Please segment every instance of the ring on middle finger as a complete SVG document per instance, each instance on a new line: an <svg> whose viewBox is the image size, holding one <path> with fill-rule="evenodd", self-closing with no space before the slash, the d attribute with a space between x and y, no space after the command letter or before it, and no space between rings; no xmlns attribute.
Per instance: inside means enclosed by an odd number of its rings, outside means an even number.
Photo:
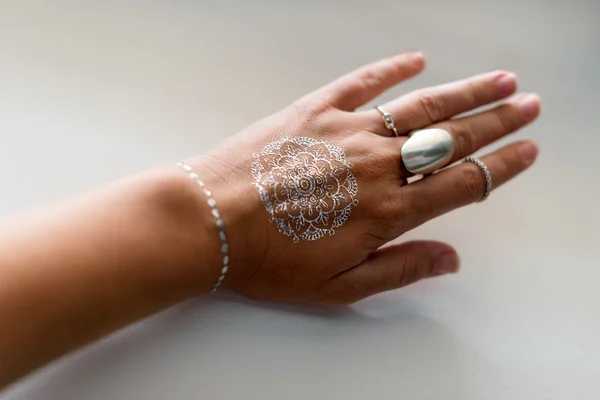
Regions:
<svg viewBox="0 0 600 400"><path fill-rule="evenodd" d="M432 173L448 164L453 156L455 148L454 140L452 136L448 131L437 128L432 128L428 129L424 129L413 132L409 138L402 146L401 153L402 161L406 169L411 173L416 175Z"/></svg>

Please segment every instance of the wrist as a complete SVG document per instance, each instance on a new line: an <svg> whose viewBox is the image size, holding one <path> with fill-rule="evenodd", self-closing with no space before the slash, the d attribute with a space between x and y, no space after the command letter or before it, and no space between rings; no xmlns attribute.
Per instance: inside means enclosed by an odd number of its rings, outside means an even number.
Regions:
<svg viewBox="0 0 600 400"><path fill-rule="evenodd" d="M163 222L163 245L170 247L169 251L172 255L173 264L164 267L175 271L175 284L185 297L191 297L210 292L219 277L222 262L219 232L209 206L202 191L182 168L174 164L159 168L156 172L151 172L153 181L156 188L152 196L154 205Z"/></svg>
<svg viewBox="0 0 600 400"><path fill-rule="evenodd" d="M187 181L187 192L191 195L189 200L201 204L201 213L193 223L200 229L200 224L209 236L211 256L218 261L211 267L211 284L216 283L220 276L224 265L222 257L227 256L227 273L218 289L238 290L248 281L265 258L268 235L268 223L258 197L255 192L250 179L244 171L237 170L213 157L205 156L183 161L203 183L204 187L200 188L184 169L176 166ZM203 189L209 190L222 224L219 228ZM221 250L224 243L228 246L227 255ZM222 241L220 237L221 229L226 237L226 242Z"/></svg>

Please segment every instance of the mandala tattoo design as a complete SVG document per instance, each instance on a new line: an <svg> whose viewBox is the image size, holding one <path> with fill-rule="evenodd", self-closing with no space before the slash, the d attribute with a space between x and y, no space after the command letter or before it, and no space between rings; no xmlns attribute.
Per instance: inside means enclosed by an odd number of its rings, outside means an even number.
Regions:
<svg viewBox="0 0 600 400"><path fill-rule="evenodd" d="M293 238L294 243L301 240L312 241L322 238L326 234L333 235L336 229L345 223L350 216L352 207L358 204L356 197L358 190L358 185L342 148L307 137L285 138L267 145L255 158L252 168L253 179L263 204L280 233Z"/></svg>

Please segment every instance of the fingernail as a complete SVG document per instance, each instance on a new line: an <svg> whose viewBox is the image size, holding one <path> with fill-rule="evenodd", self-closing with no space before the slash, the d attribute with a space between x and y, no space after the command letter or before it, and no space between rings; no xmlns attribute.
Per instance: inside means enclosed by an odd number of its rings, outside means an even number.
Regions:
<svg viewBox="0 0 600 400"><path fill-rule="evenodd" d="M537 116L539 112L540 100L539 96L532 94L528 94L518 99L518 105L522 112L524 116L527 120L533 120Z"/></svg>
<svg viewBox="0 0 600 400"><path fill-rule="evenodd" d="M424 63L424 54L418 51L414 51L410 56L410 57L412 61L416 66L421 67Z"/></svg>
<svg viewBox="0 0 600 400"><path fill-rule="evenodd" d="M456 253L444 253L437 257L434 264L433 273L435 275L441 275L456 272L458 269L458 257Z"/></svg>
<svg viewBox="0 0 600 400"><path fill-rule="evenodd" d="M500 77L497 82L500 95L504 97L508 96L515 92L517 88L516 75L512 73L507 73Z"/></svg>
<svg viewBox="0 0 600 400"><path fill-rule="evenodd" d="M518 150L519 154L522 158L525 161L529 164L531 164L536 158L538 153L538 149L535 143L531 142L524 142L519 145Z"/></svg>

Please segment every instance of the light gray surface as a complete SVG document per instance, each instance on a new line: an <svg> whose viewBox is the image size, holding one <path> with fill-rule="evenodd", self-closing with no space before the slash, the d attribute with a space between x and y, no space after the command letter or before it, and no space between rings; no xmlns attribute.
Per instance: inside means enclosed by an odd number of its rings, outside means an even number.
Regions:
<svg viewBox="0 0 600 400"><path fill-rule="evenodd" d="M600 8L598 0L560 1L324 1L117 2L21 1L0 2L0 148L1 216L41 206L136 170L206 150L245 125L276 110L306 92L363 63L405 49L420 48L428 55L429 67L421 77L385 95L384 100L414 88L443 82L501 67L518 72L523 90L535 90L544 98L543 118L519 135L539 141L542 156L531 171L492 195L485 204L468 207L421 227L405 237L436 238L454 244L462 255L463 267L460 275L420 283L393 293L378 296L346 309L332 310L253 303L223 295L186 303L65 359L0 395L0 400L137 399L591 399L600 397L600 308L598 240L600 190L598 159L600 144L600 29L597 24Z"/></svg>

